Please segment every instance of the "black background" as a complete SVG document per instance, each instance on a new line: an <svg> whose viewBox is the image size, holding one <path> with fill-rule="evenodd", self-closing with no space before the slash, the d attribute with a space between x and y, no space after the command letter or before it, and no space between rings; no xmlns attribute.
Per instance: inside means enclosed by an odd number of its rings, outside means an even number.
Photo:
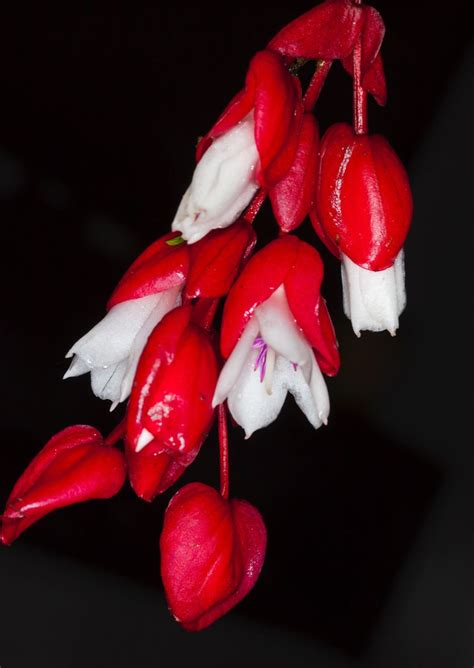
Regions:
<svg viewBox="0 0 474 668"><path fill-rule="evenodd" d="M180 667L192 660L220 666L271 662L277 665L462 667L472 665L473 584L471 387L472 303L470 268L472 241L472 30L466 1L405 3L376 2L388 26L383 52L390 93L386 109L370 104L370 128L387 136L408 167L415 195L415 220L406 248L408 304L398 336L364 334L358 341L342 313L338 263L322 249L308 222L301 229L302 237L318 246L326 263L325 292L338 334L343 364L338 378L329 381L332 409L329 426L315 433L289 399L278 421L245 443L239 429L232 432L231 493L254 503L264 515L270 535L265 569L253 593L220 623L196 637L180 631L166 612L159 577L157 542L170 491L150 506L136 499L128 487L110 502L94 502L55 513L30 529L11 549L0 551L0 665L4 668L129 665L145 668L171 661ZM0 207L2 226L2 446L0 452L0 490L2 503L22 469L53 433L72 423L90 423L107 433L119 418L91 394L86 377L62 382L67 348L102 316L106 298L135 255L167 230L192 173L195 143L242 84L249 59L280 27L312 6L305 2L270 7L235 4L161 7L131 3L17 4L2 11L0 30ZM336 64L316 109L321 129L351 116L351 81ZM194 479L217 485L217 444L214 432L178 486ZM277 235L269 209L265 207L256 225L263 241Z"/></svg>

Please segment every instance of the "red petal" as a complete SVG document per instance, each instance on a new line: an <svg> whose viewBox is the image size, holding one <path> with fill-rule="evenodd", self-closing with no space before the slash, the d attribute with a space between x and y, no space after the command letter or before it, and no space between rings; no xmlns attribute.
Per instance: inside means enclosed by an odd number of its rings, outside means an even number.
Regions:
<svg viewBox="0 0 474 668"><path fill-rule="evenodd" d="M273 294L273 293L284 281L288 272L293 265L300 241L295 237L287 236L272 242L260 251L249 261L229 293L224 308L221 331L221 351L224 358L229 356L256 308Z"/></svg>
<svg viewBox="0 0 474 668"><path fill-rule="evenodd" d="M345 255L349 256L358 265L374 271L382 270L391 266L403 245L410 225L412 212L412 200L407 174L402 164L386 140L379 136L357 136L348 125L338 124L328 131L322 143L318 199L318 215L326 233Z"/></svg>
<svg viewBox="0 0 474 668"><path fill-rule="evenodd" d="M365 22L361 37L361 62L362 84L367 91L372 94L378 103L383 106L386 102L387 92L385 79L380 51L385 32L385 26L382 18L378 11L372 7L367 6L363 8L365 17ZM353 60L352 54L342 60L343 66L352 77L353 73Z"/></svg>
<svg viewBox="0 0 474 668"><path fill-rule="evenodd" d="M120 451L110 446L104 445L101 435L91 427L80 425L70 427L55 435L32 461L14 487L7 502L0 534L0 541L7 545L11 544L24 530L44 516L56 509L92 499L109 498L117 493L123 485L126 473L124 457Z"/></svg>
<svg viewBox="0 0 474 668"><path fill-rule="evenodd" d="M136 494L145 501L151 502L157 495L162 493L175 483L180 476L185 472L186 466L180 464L178 458L170 456L164 453L160 454L154 451L153 442L142 451L137 453L128 445L125 450L126 456L129 480L132 487Z"/></svg>
<svg viewBox="0 0 474 668"><path fill-rule="evenodd" d="M324 270L322 261L316 250L307 243L300 241L298 251L295 257L294 264L286 276L284 284L289 306L299 326L303 331L305 337L313 348L318 362L323 372L332 377L339 371L340 361L338 349L334 331L324 300L320 295L320 291Z"/></svg>
<svg viewBox="0 0 474 668"><path fill-rule="evenodd" d="M364 23L364 14L361 7L357 7L349 0L327 0L293 21L280 31L269 43L268 48L273 49L287 56L330 60L343 58L351 53Z"/></svg>
<svg viewBox="0 0 474 668"><path fill-rule="evenodd" d="M200 159L214 139L231 129L254 108L255 138L260 157L259 181L262 186L271 187L288 171L294 158L302 120L302 102L299 81L289 73L280 56L273 52L266 50L257 53L251 61L247 75L245 89L235 97L209 132L201 141L197 150L197 160Z"/></svg>
<svg viewBox="0 0 474 668"><path fill-rule="evenodd" d="M242 219L229 227L221 230L212 231L200 241L190 246L190 268L185 289L185 297L190 298L214 298L224 296L229 290L237 274L244 256L251 251L256 242L256 235L251 226Z"/></svg>
<svg viewBox="0 0 474 668"><path fill-rule="evenodd" d="M318 164L319 134L317 123L313 116L305 113L297 151L294 162L286 176L269 192L274 214L281 229L285 232L289 232L297 228L308 214L313 205L313 200L315 196Z"/></svg>
<svg viewBox="0 0 474 668"><path fill-rule="evenodd" d="M107 305L108 310L121 302L142 297L157 293L179 285L185 281L188 271L189 257L188 248L185 243L175 246L170 246L166 242L180 236L175 232L167 234L156 241L145 250L129 268L115 289Z"/></svg>
<svg viewBox="0 0 474 668"><path fill-rule="evenodd" d="M311 209L310 214L310 219L314 229L320 240L325 244L329 251L335 255L339 260L340 256L340 253L338 248L326 233L320 221L317 210L317 205Z"/></svg>
<svg viewBox="0 0 474 668"><path fill-rule="evenodd" d="M241 601L254 585L262 569L266 547L266 530L260 513L247 502L238 500L227 501L220 496L216 490L196 482L187 486L178 492L171 501L166 512L163 530L160 541L162 578L171 612L186 630L198 631L208 626Z"/></svg>

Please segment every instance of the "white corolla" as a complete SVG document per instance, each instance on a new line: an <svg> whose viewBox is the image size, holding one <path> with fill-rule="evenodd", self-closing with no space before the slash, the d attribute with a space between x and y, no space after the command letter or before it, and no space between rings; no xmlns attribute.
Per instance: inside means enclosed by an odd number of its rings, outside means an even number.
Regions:
<svg viewBox="0 0 474 668"><path fill-rule="evenodd" d="M172 225L172 230L181 232L183 238L189 243L194 243L201 239L211 230L226 227L233 223L247 206L258 189L256 174L259 163L259 156L255 141L253 111L227 132L213 141L197 165L190 186L183 197Z"/></svg>
<svg viewBox="0 0 474 668"><path fill-rule="evenodd" d="M311 347L298 327L288 305L284 287L280 286L270 298L257 307L221 372L213 400L214 407L227 399L230 412L235 420L245 431L247 439L255 431L273 422L280 412L289 391L309 421L316 429L327 422L330 407L327 387Z"/></svg>
<svg viewBox="0 0 474 668"><path fill-rule="evenodd" d="M180 303L181 286L177 286L164 291L140 298L124 301L114 306L100 322L74 344L67 354L67 358L74 357L64 378L74 377L90 372L92 389L95 395L112 402L111 411L119 403L127 399L130 394L138 362L147 340L153 329L168 312Z"/></svg>
<svg viewBox="0 0 474 668"><path fill-rule="evenodd" d="M370 271L359 266L346 256L342 255L341 271L342 277L344 312L351 321L355 334L359 336L362 329L376 332L387 330L394 336L399 325L399 317L406 305L404 258L403 250L401 250L392 266L382 271Z"/></svg>

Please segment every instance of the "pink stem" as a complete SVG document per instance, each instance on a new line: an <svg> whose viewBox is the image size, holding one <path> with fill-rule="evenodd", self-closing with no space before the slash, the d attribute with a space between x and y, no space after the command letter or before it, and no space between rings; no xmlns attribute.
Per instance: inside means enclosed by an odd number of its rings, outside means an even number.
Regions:
<svg viewBox="0 0 474 668"><path fill-rule="evenodd" d="M218 428L220 452L220 490L221 496L225 499L229 499L229 448L226 404L224 403L218 406Z"/></svg>
<svg viewBox="0 0 474 668"><path fill-rule="evenodd" d="M304 103L304 111L308 112L312 111L318 99L332 64L332 60L318 60L316 63L316 68L310 83L305 93L303 101Z"/></svg>
<svg viewBox="0 0 474 668"><path fill-rule="evenodd" d="M367 134L368 130L367 109L367 94L361 84L361 62L362 50L361 35L356 42L353 53L353 123L355 133L359 135ZM358 5L362 5L362 0L354 0L354 4Z"/></svg>
<svg viewBox="0 0 474 668"><path fill-rule="evenodd" d="M119 424L115 426L115 427L105 439L103 444L110 446L114 446L118 441L124 437L126 430L126 419L124 418Z"/></svg>

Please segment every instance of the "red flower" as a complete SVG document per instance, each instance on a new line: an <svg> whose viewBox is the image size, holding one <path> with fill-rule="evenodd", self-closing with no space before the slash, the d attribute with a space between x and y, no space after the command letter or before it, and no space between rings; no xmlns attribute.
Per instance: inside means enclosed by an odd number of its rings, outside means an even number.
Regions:
<svg viewBox="0 0 474 668"><path fill-rule="evenodd" d="M69 427L55 435L32 461L15 485L8 499L2 521L0 540L4 545L9 545L24 531L31 525L52 511L73 504L93 499L105 499L114 496L121 489L126 477L125 461L121 452L114 448L105 444L100 433L90 426L79 425Z"/></svg>
<svg viewBox="0 0 474 668"><path fill-rule="evenodd" d="M412 212L412 198L408 178L404 167L387 141L380 136L357 135L349 125L340 123L332 126L322 139L316 210L312 216L313 225L321 238L335 255L341 258L343 266L344 305L346 314L351 318L355 332L359 334L362 329L377 331L387 329L393 334L398 326L398 318L405 305L403 254L402 248L411 222Z"/></svg>
<svg viewBox="0 0 474 668"><path fill-rule="evenodd" d="M226 500L214 489L198 482L184 487L173 497L166 511L160 543L161 555L161 572L169 607L176 620L188 631L198 631L208 626L226 613L244 598L255 585L263 565L266 547L266 530L260 513L248 502L241 500Z"/></svg>
<svg viewBox="0 0 474 668"><path fill-rule="evenodd" d="M217 362L209 334L191 321L192 307L186 306L176 309L167 315L151 334L140 359L129 403L127 422L127 446L139 456L129 459L131 466L131 481L138 495L147 498L152 496L149 490L153 487L161 492L179 476L175 473L177 464L180 472L193 461L210 428L214 413L211 403L217 377ZM161 458L153 471L146 472L145 454L155 456L167 455L173 462ZM167 468L172 464L174 469L171 474Z"/></svg>
<svg viewBox="0 0 474 668"><path fill-rule="evenodd" d="M323 266L318 254L313 248L295 237L286 236L271 243L251 259L231 290L225 305L222 324L221 349L223 356L228 359L220 374L213 401L214 406L226 400L234 420L244 428L248 438L255 430L267 425L277 417L283 405L288 391L293 394L298 404L315 428L326 422L329 412L329 398L321 370L328 375L336 374L339 367L339 355L333 328L324 300L320 294Z"/></svg>

